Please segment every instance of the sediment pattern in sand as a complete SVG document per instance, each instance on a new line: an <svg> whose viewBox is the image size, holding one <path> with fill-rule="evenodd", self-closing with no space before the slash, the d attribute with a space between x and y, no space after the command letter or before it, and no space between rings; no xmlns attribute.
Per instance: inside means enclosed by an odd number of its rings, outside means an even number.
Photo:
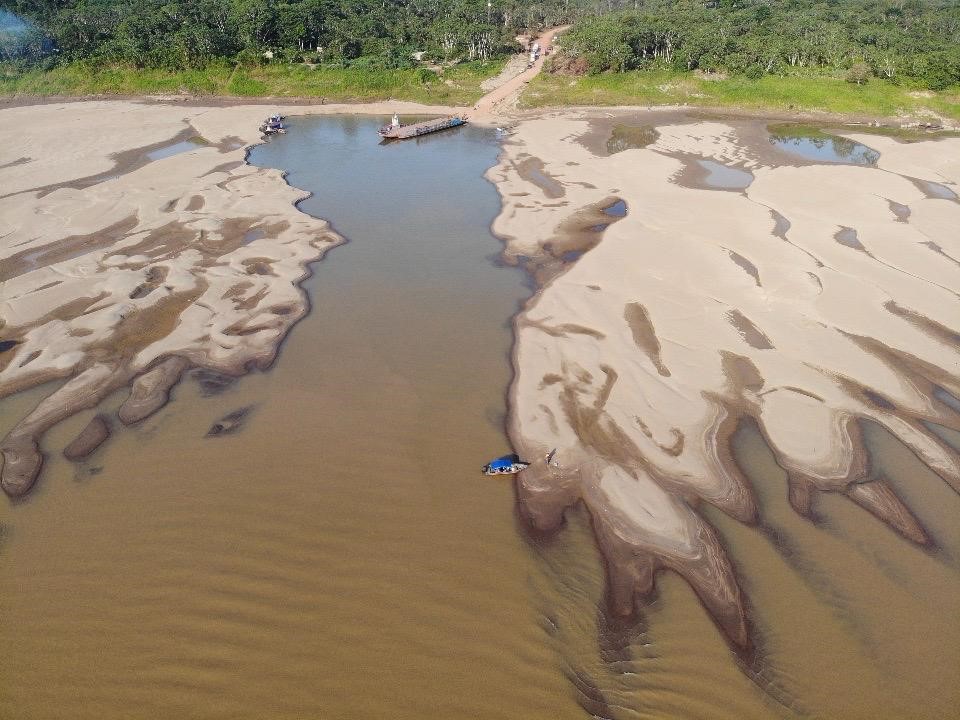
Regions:
<svg viewBox="0 0 960 720"><path fill-rule="evenodd" d="M14 497L30 491L43 465L38 442L47 429L81 409L95 406L111 392L129 385L130 393L117 415L124 425L139 422L163 406L171 389L189 367L198 367L232 376L271 364L283 336L307 311L307 299L298 284L312 262L340 240L325 223L297 211L293 204L304 194L286 185L280 172L245 165L245 148L259 139L258 122L270 111L263 107L208 108L132 102L91 102L4 109L0 126L0 331L5 346L0 356L0 397L58 378L67 378L2 440L2 487ZM91 452L110 435L103 417L71 445L68 455L78 460ZM183 151L163 157L164 148Z"/></svg>
<svg viewBox="0 0 960 720"><path fill-rule="evenodd" d="M673 569L687 579L732 643L745 651L753 644L741 588L717 534L696 509L709 502L744 523L761 522L753 490L731 457L729 438L742 418L753 417L790 480L787 492L796 511L813 517L817 491L844 493L914 543L929 543L925 530L884 479L871 472L859 425L864 418L884 426L960 493L959 457L924 423L960 428L960 415L943 400L960 396L960 203L931 194L924 181L955 188L960 181L960 139L904 143L881 136L850 136L880 152L878 167L817 164L779 156L744 122L705 121L651 113L641 121L656 126L657 136L649 146L606 155L582 139L596 134L603 116L552 115L521 122L507 143L500 164L488 173L502 195L503 209L493 228L506 241L506 258L529 265L544 287L517 318L510 430L515 448L535 464L518 478L523 513L541 530L559 526L564 508L581 500L589 510L608 568L610 606L627 615L651 589L658 569ZM749 171L754 177L744 191L705 187L694 166L698 158ZM578 247L571 223L619 200L626 203L627 215L607 224L578 224L582 256L560 266L554 246Z"/></svg>

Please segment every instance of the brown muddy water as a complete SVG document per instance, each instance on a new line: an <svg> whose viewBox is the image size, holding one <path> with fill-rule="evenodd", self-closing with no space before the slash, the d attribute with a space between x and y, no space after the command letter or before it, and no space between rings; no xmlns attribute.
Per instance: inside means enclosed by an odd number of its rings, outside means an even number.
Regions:
<svg viewBox="0 0 960 720"><path fill-rule="evenodd" d="M330 220L351 242L331 252L305 284L314 309L291 333L274 367L207 395L195 378L180 384L170 405L138 427L122 431L78 469L52 453L42 483L25 502L0 505L0 718L691 718L946 718L960 708L960 571L960 499L884 432L867 429L877 466L917 512L939 544L935 552L915 549L854 505L835 497L822 497L818 526L794 516L786 502L784 477L756 432L746 427L737 435L737 454L762 496L764 528L747 529L717 513L710 514L730 548L753 609L762 649L751 666L735 658L685 582L668 574L636 624L613 625L603 613L603 570L583 513L569 513L567 526L553 538L530 537L517 519L512 484L479 475L481 464L508 449L503 431L511 316L529 293L521 272L491 262L500 247L487 228L500 207L496 191L481 177L499 151L492 132L472 126L407 143L378 146L374 132L381 118L294 118L291 133L253 151L252 163L285 169L290 183L315 193L300 208ZM0 403L0 433L50 390L43 387ZM60 448L95 414L91 410L53 430L44 443Z"/></svg>

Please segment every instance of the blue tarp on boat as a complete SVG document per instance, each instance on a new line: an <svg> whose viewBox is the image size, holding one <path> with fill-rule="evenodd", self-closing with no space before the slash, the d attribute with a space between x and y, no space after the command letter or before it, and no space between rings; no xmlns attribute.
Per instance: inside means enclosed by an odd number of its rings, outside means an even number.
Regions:
<svg viewBox="0 0 960 720"><path fill-rule="evenodd" d="M487 474L511 474L519 472L529 466L529 463L520 460L519 456L515 454L511 454L493 460L483 467L483 472Z"/></svg>

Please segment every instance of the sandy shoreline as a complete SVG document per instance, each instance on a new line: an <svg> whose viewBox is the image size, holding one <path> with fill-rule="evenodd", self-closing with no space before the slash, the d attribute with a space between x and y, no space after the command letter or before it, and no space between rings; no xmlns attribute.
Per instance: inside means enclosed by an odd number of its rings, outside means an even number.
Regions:
<svg viewBox="0 0 960 720"><path fill-rule="evenodd" d="M539 529L558 528L565 507L584 501L606 560L611 608L624 615L651 591L657 569L673 569L687 579L735 647L751 647L750 625L737 579L715 532L696 511L701 503L711 503L742 523L756 524L760 517L753 490L731 457L728 439L742 418L753 417L790 479L789 497L796 512L811 516L816 491L842 492L915 543L929 542L923 527L882 478L872 474L859 429L861 417L884 426L960 493L960 459L924 425L925 421L960 428L960 416L937 397L938 390L960 394L959 324L955 310L960 286L960 247L951 229L960 221L960 203L924 192L925 182L954 190L960 182L960 139L904 143L882 136L845 134L881 153L877 168L795 159L769 146L764 122L676 115L670 111L548 113L517 125L499 165L488 174L500 191L504 209L493 225L509 256L537 269L557 257L554 246L577 215L621 200L627 216L596 226L583 255L541 277L542 288L517 318L509 435L520 453L537 462L519 478L521 509ZM605 143L620 122L645 131L646 145L608 154ZM745 179L743 187L711 187L704 160ZM542 458L557 449L550 466Z"/></svg>
<svg viewBox="0 0 960 720"><path fill-rule="evenodd" d="M496 102L497 98L490 98L497 107L477 108L478 103L473 106L427 105L409 101L389 100L349 103L321 103L319 98L306 96L275 96L253 97L175 94L154 95L14 95L0 96L0 111L13 108L97 102L123 102L210 108L263 107L267 110L278 107L289 108L291 114L332 114L389 115L396 109L413 114L440 114L463 113L482 123L507 122L546 116L557 112L617 116L627 113L655 112L662 113L680 113L707 118L760 118L770 121L825 123L841 126L859 125L892 129L926 129L925 122L912 117L870 114L843 114L820 110L790 110L739 108L730 106L666 105L571 106L521 109L510 102ZM940 130L948 132L960 131L960 123L944 118ZM512 96L518 89L511 88L507 95ZM499 91L503 85L497 85L493 91Z"/></svg>

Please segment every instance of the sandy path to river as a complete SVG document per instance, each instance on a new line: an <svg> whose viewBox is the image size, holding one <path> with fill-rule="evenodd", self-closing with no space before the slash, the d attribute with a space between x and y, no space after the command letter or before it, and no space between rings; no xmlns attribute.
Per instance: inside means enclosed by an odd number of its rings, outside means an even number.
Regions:
<svg viewBox="0 0 960 720"><path fill-rule="evenodd" d="M487 94L475 104L472 119L476 120L509 111L515 103L525 86L542 71L547 55L547 49L551 47L556 36L566 30L570 26L561 26L547 30L536 39L542 52L532 66L524 70Z"/></svg>

